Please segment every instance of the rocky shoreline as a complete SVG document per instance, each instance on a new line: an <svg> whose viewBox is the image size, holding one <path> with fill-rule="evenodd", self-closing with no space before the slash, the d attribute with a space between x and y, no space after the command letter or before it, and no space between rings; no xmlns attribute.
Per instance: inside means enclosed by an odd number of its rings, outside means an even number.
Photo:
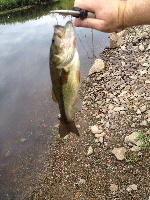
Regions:
<svg viewBox="0 0 150 200"><path fill-rule="evenodd" d="M140 26L128 29L120 35L112 35L111 38L113 41L112 48L105 49L100 56L101 58L96 61L87 78L82 84L80 91L80 95L83 102L83 107L82 111L75 114L75 121L80 133L80 137L71 134L63 139L56 137L56 140L50 148L48 157L44 169L41 173L39 182L32 194L32 199L37 200L117 200L150 200L150 113L150 26Z"/></svg>

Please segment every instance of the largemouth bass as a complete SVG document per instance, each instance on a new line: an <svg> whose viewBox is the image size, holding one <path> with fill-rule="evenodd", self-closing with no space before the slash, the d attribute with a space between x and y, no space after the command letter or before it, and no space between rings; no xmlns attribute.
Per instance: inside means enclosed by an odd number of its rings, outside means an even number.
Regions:
<svg viewBox="0 0 150 200"><path fill-rule="evenodd" d="M52 97L53 101L57 102L59 106L60 114L61 114L60 121L59 131L60 137L64 137L66 135L71 132L76 133L74 134L79 135L79 133L72 118L72 114L75 109L76 105L81 108L81 103L78 99L78 93L80 81L80 65L79 56L77 51L75 34L73 25L71 21L68 21L65 26L55 25L54 28L54 33L50 50L50 71L52 83Z"/></svg>

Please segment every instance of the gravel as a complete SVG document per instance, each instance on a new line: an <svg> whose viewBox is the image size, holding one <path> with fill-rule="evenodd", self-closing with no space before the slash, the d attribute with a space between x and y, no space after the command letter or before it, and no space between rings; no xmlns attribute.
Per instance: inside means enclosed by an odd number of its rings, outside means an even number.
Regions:
<svg viewBox="0 0 150 200"><path fill-rule="evenodd" d="M26 199L43 200L136 200L149 200L150 196L150 138L150 44L150 26L140 26L127 29L122 40L117 43L114 48L106 48L100 56L100 62L96 61L94 65L94 69L82 83L80 91L80 96L83 103L82 111L75 114L74 119L79 129L80 137L70 134L64 140L57 137L55 142L50 146L49 155L43 166L38 182L34 189ZM113 149L123 150L123 154L118 160L114 153ZM102 62L102 67L95 67L96 63L101 64ZM132 133L138 133L136 138L131 138L134 134Z"/></svg>

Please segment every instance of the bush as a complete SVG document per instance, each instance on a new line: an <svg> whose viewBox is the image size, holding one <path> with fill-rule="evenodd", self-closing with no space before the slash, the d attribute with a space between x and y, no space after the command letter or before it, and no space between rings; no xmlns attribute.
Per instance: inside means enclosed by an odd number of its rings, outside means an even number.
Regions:
<svg viewBox="0 0 150 200"><path fill-rule="evenodd" d="M40 4L46 2L48 3L49 1L49 3L53 1L54 0L0 0L0 12L15 9L13 8L23 7L21 6L35 5Z"/></svg>

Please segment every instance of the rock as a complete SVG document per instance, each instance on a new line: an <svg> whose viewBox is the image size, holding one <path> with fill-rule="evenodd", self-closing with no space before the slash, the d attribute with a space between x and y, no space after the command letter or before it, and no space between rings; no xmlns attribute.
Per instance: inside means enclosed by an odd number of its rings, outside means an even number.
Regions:
<svg viewBox="0 0 150 200"><path fill-rule="evenodd" d="M148 124L146 120L144 120L139 124L142 126L147 126Z"/></svg>
<svg viewBox="0 0 150 200"><path fill-rule="evenodd" d="M137 146L135 145L131 148L129 149L134 152L139 151L141 150L140 146Z"/></svg>
<svg viewBox="0 0 150 200"><path fill-rule="evenodd" d="M95 126L91 126L91 132L94 134L100 133L99 132L98 126L94 125Z"/></svg>
<svg viewBox="0 0 150 200"><path fill-rule="evenodd" d="M131 184L133 185L129 185L126 190L129 192L131 192L133 189L134 191L137 190L137 185L135 184Z"/></svg>
<svg viewBox="0 0 150 200"><path fill-rule="evenodd" d="M147 120L148 123L150 123L150 117L148 117Z"/></svg>
<svg viewBox="0 0 150 200"><path fill-rule="evenodd" d="M146 84L150 84L150 80L146 80L145 83Z"/></svg>
<svg viewBox="0 0 150 200"><path fill-rule="evenodd" d="M124 61L121 61L121 65L124 67L126 64Z"/></svg>
<svg viewBox="0 0 150 200"><path fill-rule="evenodd" d="M142 113L146 111L147 108L146 105L142 105L144 106L140 107L140 110Z"/></svg>
<svg viewBox="0 0 150 200"><path fill-rule="evenodd" d="M142 76L146 74L147 74L147 70L140 70L140 75Z"/></svg>
<svg viewBox="0 0 150 200"><path fill-rule="evenodd" d="M103 70L104 70L105 66L105 64L103 60L101 59L96 59L95 62L91 68L89 72L89 76L90 75L94 73L99 72Z"/></svg>
<svg viewBox="0 0 150 200"><path fill-rule="evenodd" d="M84 179L80 179L78 183L81 184L85 184L86 182L86 180Z"/></svg>
<svg viewBox="0 0 150 200"><path fill-rule="evenodd" d="M144 51L145 47L144 49L144 45L141 44L139 47L140 52L141 51Z"/></svg>
<svg viewBox="0 0 150 200"><path fill-rule="evenodd" d="M93 148L90 146L88 149L87 155L89 156L89 155L93 154Z"/></svg>
<svg viewBox="0 0 150 200"><path fill-rule="evenodd" d="M116 192L118 189L118 185L114 184L111 184L109 188L111 190L109 191Z"/></svg>
<svg viewBox="0 0 150 200"><path fill-rule="evenodd" d="M114 105L113 104L109 104L108 109L109 110L113 110L114 109Z"/></svg>
<svg viewBox="0 0 150 200"><path fill-rule="evenodd" d="M76 125L76 126L79 130L81 127L80 125Z"/></svg>
<svg viewBox="0 0 150 200"><path fill-rule="evenodd" d="M127 151L125 147L121 147L119 148L114 148L112 151L112 152L116 157L118 160L121 160L125 159L125 152Z"/></svg>
<svg viewBox="0 0 150 200"><path fill-rule="evenodd" d="M142 65L143 67L147 67L147 69L150 65L149 63L143 63Z"/></svg>
<svg viewBox="0 0 150 200"><path fill-rule="evenodd" d="M25 138L22 138L21 137L20 142L24 142L28 139Z"/></svg>
<svg viewBox="0 0 150 200"><path fill-rule="evenodd" d="M123 107L116 107L112 110L116 112L125 110L125 108Z"/></svg>
<svg viewBox="0 0 150 200"><path fill-rule="evenodd" d="M53 127L58 128L59 128L60 124L57 124Z"/></svg>
<svg viewBox="0 0 150 200"><path fill-rule="evenodd" d="M96 136L97 140L94 141L97 142L103 143L104 139L104 137L106 134L107 133L102 133L100 134L95 134L95 138Z"/></svg>
<svg viewBox="0 0 150 200"><path fill-rule="evenodd" d="M125 137L124 142L128 144L129 146L133 146L134 144L137 145L137 138L139 134L138 132L134 132L128 136Z"/></svg>
<svg viewBox="0 0 150 200"><path fill-rule="evenodd" d="M106 133L102 133L100 134L95 134L96 139L97 138L103 137L107 134Z"/></svg>
<svg viewBox="0 0 150 200"><path fill-rule="evenodd" d="M117 46L117 42L119 38L120 37L116 34L118 33L112 32L114 33L110 33L110 48L116 48Z"/></svg>
<svg viewBox="0 0 150 200"><path fill-rule="evenodd" d="M138 115L141 114L141 110L139 109L138 108L136 112Z"/></svg>
<svg viewBox="0 0 150 200"><path fill-rule="evenodd" d="M102 137L100 137L99 140L100 143L103 143L104 142L104 138Z"/></svg>
<svg viewBox="0 0 150 200"><path fill-rule="evenodd" d="M95 141L95 143L98 143L99 141L100 140L96 138Z"/></svg>
<svg viewBox="0 0 150 200"><path fill-rule="evenodd" d="M135 75L133 75L129 77L132 79L135 80L137 79L137 76Z"/></svg>
<svg viewBox="0 0 150 200"><path fill-rule="evenodd" d="M121 46L121 50L125 51L126 50L126 46Z"/></svg>
<svg viewBox="0 0 150 200"><path fill-rule="evenodd" d="M124 37L130 32L127 30L123 30L119 32L116 34L120 37Z"/></svg>
<svg viewBox="0 0 150 200"><path fill-rule="evenodd" d="M67 140L69 136L69 135L67 135L62 139Z"/></svg>
<svg viewBox="0 0 150 200"><path fill-rule="evenodd" d="M136 124L134 123L130 126L133 128L135 128Z"/></svg>

